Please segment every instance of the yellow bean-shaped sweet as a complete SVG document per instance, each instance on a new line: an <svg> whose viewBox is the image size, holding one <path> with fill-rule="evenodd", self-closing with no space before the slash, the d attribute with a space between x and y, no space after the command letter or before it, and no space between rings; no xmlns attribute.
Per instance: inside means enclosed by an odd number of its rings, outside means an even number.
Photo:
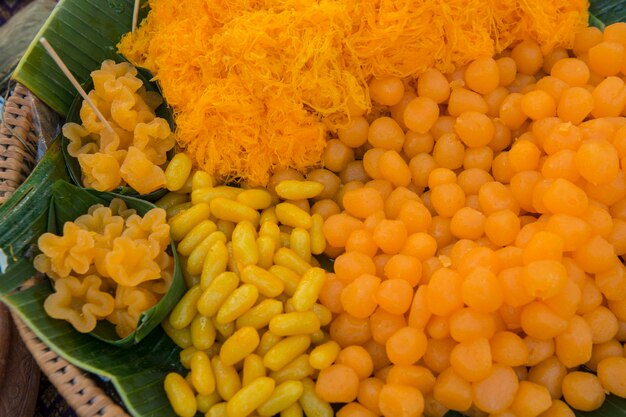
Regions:
<svg viewBox="0 0 626 417"><path fill-rule="evenodd" d="M278 222L275 211L275 206L271 206L267 208L263 210L262 210L260 218L260 224L262 225L267 222L271 222L277 224Z"/></svg>
<svg viewBox="0 0 626 417"><path fill-rule="evenodd" d="M323 225L324 221L321 215L316 213L311 216L312 224L311 222L311 227L309 230L311 246L311 253L315 255L322 254L326 248L326 240L323 231Z"/></svg>
<svg viewBox="0 0 626 417"><path fill-rule="evenodd" d="M308 230L311 226L311 218L310 214L293 204L284 202L276 205L276 215L280 223L287 226L296 227L300 227Z"/></svg>
<svg viewBox="0 0 626 417"><path fill-rule="evenodd" d="M192 177L192 191L205 188L213 187L215 183L215 180L212 175L205 171L199 170L194 173Z"/></svg>
<svg viewBox="0 0 626 417"><path fill-rule="evenodd" d="M269 268L270 272L283 282L284 288L284 293L289 296L293 296L301 278L298 274L291 269L287 267L280 265L274 265Z"/></svg>
<svg viewBox="0 0 626 417"><path fill-rule="evenodd" d="M290 298L284 302L284 309L285 313L289 313L294 312L296 311L291 298Z"/></svg>
<svg viewBox="0 0 626 417"><path fill-rule="evenodd" d="M290 243L289 247L301 258L306 262L310 264L311 254L311 242L309 233L307 230L300 228L294 228L290 236Z"/></svg>
<svg viewBox="0 0 626 417"><path fill-rule="evenodd" d="M289 380L301 380L301 379L312 375L315 371L313 367L311 367L307 354L302 354L287 365L278 371L271 372L269 376L274 379L278 384Z"/></svg>
<svg viewBox="0 0 626 417"><path fill-rule="evenodd" d="M227 402L220 402L218 403L213 405L205 415L205 417L228 417L227 410Z"/></svg>
<svg viewBox="0 0 626 417"><path fill-rule="evenodd" d="M200 280L200 285L203 289L208 287L218 275L226 271L229 257L228 250L225 244L218 240L209 250L203 264Z"/></svg>
<svg viewBox="0 0 626 417"><path fill-rule="evenodd" d="M268 400L257 409L260 416L265 417L270 417L275 415L286 409L293 404L297 402L303 391L303 384L299 381L286 381L275 387L274 391Z"/></svg>
<svg viewBox="0 0 626 417"><path fill-rule="evenodd" d="M156 206L165 210L167 210L172 207L176 206L176 205L185 203L189 201L188 195L173 192L169 192L155 202Z"/></svg>
<svg viewBox="0 0 626 417"><path fill-rule="evenodd" d="M259 213L255 210L239 202L221 197L217 197L212 200L210 204L212 214L219 219L230 221L236 223L247 220L254 224L258 224L260 217Z"/></svg>
<svg viewBox="0 0 626 417"><path fill-rule="evenodd" d="M228 297L239 286L239 279L238 275L230 271L225 271L214 278L214 279L203 291L201 296L198 301L197 306L198 310L202 315L210 317L215 315L223 303Z"/></svg>
<svg viewBox="0 0 626 417"><path fill-rule="evenodd" d="M320 320L321 326L325 326L329 324L332 320L332 313L327 307L323 305L318 303L314 303L311 309L315 314L318 318Z"/></svg>
<svg viewBox="0 0 626 417"><path fill-rule="evenodd" d="M198 351L191 357L191 378L193 386L200 395L211 395L215 390L215 380L210 360L204 351Z"/></svg>
<svg viewBox="0 0 626 417"><path fill-rule="evenodd" d="M303 417L303 411L299 403L300 402L295 402L295 403L280 412L280 417Z"/></svg>
<svg viewBox="0 0 626 417"><path fill-rule="evenodd" d="M216 330L210 318L199 313L193 320L190 327L191 337L193 346L199 350L205 350L210 348L214 344L216 336Z"/></svg>
<svg viewBox="0 0 626 417"><path fill-rule="evenodd" d="M284 285L281 280L268 271L261 268L255 265L247 265L241 272L241 280L246 283L255 285L261 294L267 297L273 298L281 294L284 289Z"/></svg>
<svg viewBox="0 0 626 417"><path fill-rule="evenodd" d="M183 275L186 287L189 288L200 284L200 277L197 276L193 276L188 273L184 272Z"/></svg>
<svg viewBox="0 0 626 417"><path fill-rule="evenodd" d="M213 319L213 324L219 334L218 338L222 341L224 341L230 337L234 333L235 329L235 322L222 323L218 323L215 316Z"/></svg>
<svg viewBox="0 0 626 417"><path fill-rule="evenodd" d="M223 400L229 401L241 388L241 382L236 369L232 366L225 365L218 356L211 358L211 363L217 390Z"/></svg>
<svg viewBox="0 0 626 417"><path fill-rule="evenodd" d="M259 236L267 236L271 238L274 242L276 248L281 248L281 236L280 238L281 231L277 223L272 221L268 221L261 224L259 231Z"/></svg>
<svg viewBox="0 0 626 417"><path fill-rule="evenodd" d="M311 342L309 335L299 335L287 337L276 344L267 352L263 358L263 362L265 367L273 371L277 371L281 369L307 350Z"/></svg>
<svg viewBox="0 0 626 417"><path fill-rule="evenodd" d="M248 385L240 389L228 402L227 409L228 417L246 417L254 411L258 407L264 403L271 396L275 386L274 380L268 377L262 377L257 379Z"/></svg>
<svg viewBox="0 0 626 417"><path fill-rule="evenodd" d="M275 316L283 312L283 303L275 299L270 298L262 301L236 320L236 327L241 328L246 326L250 326L258 330L268 325L271 319Z"/></svg>
<svg viewBox="0 0 626 417"><path fill-rule="evenodd" d="M299 400L299 402L306 416L313 417L333 417L334 413L330 404L320 399L315 392L315 383L309 378L305 378L301 381L303 385L303 392Z"/></svg>
<svg viewBox="0 0 626 417"><path fill-rule="evenodd" d="M170 207L166 209L166 218L171 220L173 218L179 214L187 210L193 206L191 202L185 202L183 203L177 204Z"/></svg>
<svg viewBox="0 0 626 417"><path fill-rule="evenodd" d="M256 210L262 210L267 208L271 205L272 201L272 197L270 193L263 189L250 189L242 191L235 200L241 203Z"/></svg>
<svg viewBox="0 0 626 417"><path fill-rule="evenodd" d="M197 411L197 405L194 393L186 380L180 375L176 373L170 373L165 377L164 384L164 388L169 402L177 415L181 417L194 417Z"/></svg>
<svg viewBox="0 0 626 417"><path fill-rule="evenodd" d="M246 326L234 332L224 343L220 351L220 358L225 365L233 365L242 360L256 349L260 340L257 330L250 326Z"/></svg>
<svg viewBox="0 0 626 417"><path fill-rule="evenodd" d="M245 191L245 189L240 187L236 187L225 185L220 185L215 187L218 189L229 190L235 194L235 196L237 196L244 191Z"/></svg>
<svg viewBox="0 0 626 417"><path fill-rule="evenodd" d="M228 252L228 270L236 273L236 274L240 275L240 270L239 266L235 260L234 253L234 251L232 241L229 241L226 245Z"/></svg>
<svg viewBox="0 0 626 417"><path fill-rule="evenodd" d="M173 328L180 329L189 326L196 315L198 311L196 305L202 293L202 289L198 286L195 286L186 292L172 311L169 318L169 322Z"/></svg>
<svg viewBox="0 0 626 417"><path fill-rule="evenodd" d="M322 287L324 285L326 278L326 272L320 268L310 268L302 277L292 298L292 302L296 311L302 312L311 309L317 300Z"/></svg>
<svg viewBox="0 0 626 417"><path fill-rule="evenodd" d="M274 240L269 236L260 236L256 239L256 243L258 252L258 260L257 265L262 268L266 269L270 268L273 264L273 259L276 248Z"/></svg>
<svg viewBox="0 0 626 417"><path fill-rule="evenodd" d="M187 234L178 244L177 247L178 253L183 256L189 256L192 252L204 239L217 230L216 224L210 220L207 219L200 222L192 229Z"/></svg>
<svg viewBox="0 0 626 417"><path fill-rule="evenodd" d="M193 189L191 193L191 202L194 204L205 203L210 204L213 199L218 198L223 198L235 200L236 194L229 190L221 189L210 187L205 187L203 188Z"/></svg>
<svg viewBox="0 0 626 417"><path fill-rule="evenodd" d="M275 334L281 336L289 336L305 334L309 334L319 330L320 328L320 322L317 316L311 311L305 312L295 312L280 314L271 319L269 326L270 331Z"/></svg>
<svg viewBox="0 0 626 417"><path fill-rule="evenodd" d="M256 352L259 356L263 356L277 343L281 341L283 337L275 335L270 331L266 331L262 336L258 347Z"/></svg>
<svg viewBox="0 0 626 417"><path fill-rule="evenodd" d="M281 231L280 234L280 247L285 248L290 248L290 246L291 234L287 232Z"/></svg>
<svg viewBox="0 0 626 417"><path fill-rule="evenodd" d="M177 329L173 327L170 323L169 318L165 318L161 323L162 327L170 339L183 349L185 349L192 346L191 332L189 327L185 327L181 329Z"/></svg>
<svg viewBox="0 0 626 417"><path fill-rule="evenodd" d="M206 395L199 395L201 394L196 395L197 408L199 412L204 413L208 412L210 408L214 405L218 403L222 400L220 397L218 392L215 389L212 394Z"/></svg>
<svg viewBox="0 0 626 417"><path fill-rule="evenodd" d="M181 241L193 228L201 222L208 219L210 214L210 210L209 205L205 203L200 203L202 204L195 205L172 218L167 222L170 226L170 232L173 240L177 242Z"/></svg>
<svg viewBox="0 0 626 417"><path fill-rule="evenodd" d="M217 221L217 226L218 230L222 231L230 242L231 238L232 240L232 236L236 223L220 219L218 220Z"/></svg>
<svg viewBox="0 0 626 417"><path fill-rule="evenodd" d="M307 270L311 268L311 265L302 259L297 253L290 249L285 247L282 247L276 251L274 257L274 263L277 265L281 265L286 267L292 270L298 274L303 275Z"/></svg>
<svg viewBox="0 0 626 417"><path fill-rule="evenodd" d="M224 324L235 321L240 316L249 310L255 303L259 295L259 291L254 285L248 284L243 284L229 295L219 309L216 318L217 323Z"/></svg>
<svg viewBox="0 0 626 417"><path fill-rule="evenodd" d="M330 366L334 362L338 355L341 349L340 345L334 341L329 341L316 347L310 352L309 361L312 367L319 370L324 369Z"/></svg>
<svg viewBox="0 0 626 417"><path fill-rule="evenodd" d="M192 179L195 173L196 172L192 169L184 184L177 192L181 193L190 194L192 190Z"/></svg>
<svg viewBox="0 0 626 417"><path fill-rule="evenodd" d="M218 241L225 243L227 239L223 232L218 230L209 235L199 244L192 251L187 260L187 272L191 275L199 275L202 271L203 265L210 248Z"/></svg>
<svg viewBox="0 0 626 417"><path fill-rule="evenodd" d="M280 198L287 200L296 200L313 198L319 195L324 189L324 185L318 182L310 181L286 180L282 180L275 188L276 192Z"/></svg>
<svg viewBox="0 0 626 417"><path fill-rule="evenodd" d="M321 330L311 333L311 337L312 345L317 346L322 344L330 340L330 336L327 333L320 329Z"/></svg>
<svg viewBox="0 0 626 417"><path fill-rule="evenodd" d="M255 354L250 354L244 359L242 373L242 385L246 386L258 378L266 376L266 370L263 363L263 359L259 355Z"/></svg>
<svg viewBox="0 0 626 417"><path fill-rule="evenodd" d="M251 222L247 221L240 221L235 227L233 231L232 237L233 253L234 259L240 267L248 265L256 265L259 258L258 248L256 244L257 233Z"/></svg>
<svg viewBox="0 0 626 417"><path fill-rule="evenodd" d="M192 166L192 160L184 153L177 153L170 161L165 170L166 188L171 191L178 191L184 186L191 172Z"/></svg>
<svg viewBox="0 0 626 417"><path fill-rule="evenodd" d="M198 351L198 349L193 346L180 350L179 357L180 362L186 369L190 369L191 367L191 359L194 353Z"/></svg>

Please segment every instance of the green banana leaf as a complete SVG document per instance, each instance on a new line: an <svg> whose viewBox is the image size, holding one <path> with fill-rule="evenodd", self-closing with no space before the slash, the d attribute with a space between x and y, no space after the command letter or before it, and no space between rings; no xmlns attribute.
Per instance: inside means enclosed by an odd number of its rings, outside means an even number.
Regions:
<svg viewBox="0 0 626 417"><path fill-rule="evenodd" d="M47 220L48 206L52 191L52 185L56 180L69 179L64 165L59 138L53 142L43 158L27 179L5 203L0 206L0 251L7 257L7 265L0 264L0 293L12 290L18 286L16 285L11 288L4 276L6 270L12 268L14 263L19 262L31 245L47 228Z"/></svg>
<svg viewBox="0 0 626 417"><path fill-rule="evenodd" d="M589 24L602 29L607 25L617 22L622 22L626 21L626 1L622 0L591 0L589 7Z"/></svg>
<svg viewBox="0 0 626 417"><path fill-rule="evenodd" d="M91 71L100 66L102 60L115 58L116 46L122 35L131 29L134 0L61 0L28 48L13 74L13 78L27 87L39 98L62 116L66 116L77 92L39 42L39 37L45 37L81 84L87 80ZM141 6L139 18L143 18L147 13L147 8ZM145 0L142 4L148 4Z"/></svg>
<svg viewBox="0 0 626 417"><path fill-rule="evenodd" d="M89 207L95 204L107 204L114 198L121 198L126 202L127 206L136 210L141 216L156 206L145 201L127 196L122 196L112 193L101 193L91 190L82 189L64 181L57 181L52 186L52 202L50 208L51 217L48 226L48 231L59 235L65 222L72 221L81 215L87 213ZM173 243L170 243L170 249L174 257L175 264L174 275L170 288L164 297L153 307L144 312L140 317L139 323L136 331L121 340L115 332L113 325L105 321L99 321L92 335L110 344L123 347L130 346L140 341L158 326L176 304L185 291L185 287L179 260Z"/></svg>
<svg viewBox="0 0 626 417"><path fill-rule="evenodd" d="M4 296L0 299L30 327L44 343L71 363L85 370L110 380L123 402L125 407L134 417L174 417L175 415L168 402L163 387L163 378L170 372L184 372L179 363L179 349L163 331L154 331L138 344L129 349L112 346L89 335L76 332L69 324L49 318L43 309L43 302L52 289L46 280L28 289ZM14 271L15 280L27 280L31 275L24 273L20 274Z"/></svg>
<svg viewBox="0 0 626 417"><path fill-rule="evenodd" d="M77 158L72 157L67 150L69 141L66 137L62 135L62 150L64 158L70 177L75 184L82 187L82 175L80 166ZM162 197L168 191L165 189L160 189L146 195L140 195L132 188L125 186L116 188L113 192L119 194L137 197L150 201L155 201ZM158 84L152 81L153 75L147 69L138 67L138 72L137 76L144 84L147 91L153 91L158 93L163 97L161 90ZM66 118L66 122L82 123L80 116L80 111L83 101L81 94L76 93L73 101ZM164 99L162 104L156 110L156 115L167 120L171 130L174 131L174 122L171 110ZM90 76L81 86L87 92L93 89L93 80ZM123 56L117 54L112 58L117 62L128 62ZM174 148L168 154L168 159L174 156Z"/></svg>

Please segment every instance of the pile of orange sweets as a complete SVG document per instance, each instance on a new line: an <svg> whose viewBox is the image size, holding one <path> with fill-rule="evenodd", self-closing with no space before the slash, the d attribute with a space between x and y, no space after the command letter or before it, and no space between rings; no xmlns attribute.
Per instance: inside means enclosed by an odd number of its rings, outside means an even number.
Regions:
<svg viewBox="0 0 626 417"><path fill-rule="evenodd" d="M442 416L449 410L488 417L564 417L600 408L607 393L626 397L626 204L626 23L617 23L601 31L590 27L577 34L572 51L558 48L545 55L533 41L523 41L495 57L479 58L450 75L431 68L410 81L391 77L370 80L369 89L373 110L367 114L353 108L351 123L328 142L323 159L324 167L303 175L291 169L274 174L267 189L272 198L249 220L256 231L279 214L277 194L284 185L321 183L324 189L287 202L307 215L323 218L324 254L334 259L333 270L315 290L318 317L328 309L333 319L312 330L293 361L307 354L308 364L295 364L306 370L292 378L302 382L284 409L271 408L283 417L298 416L314 400L320 416L332 415L332 410L320 404L335 403L338 417L393 417ZM278 396L270 377L281 369L257 368L260 389L246 389L246 361L231 364L240 386L230 398L259 405L244 412L232 405L230 415L268 415L266 402ZM283 303L275 317L294 307L295 289L309 270L302 268L291 291L280 276L284 290L255 299L249 309L274 298ZM268 270L282 261L278 251L294 246L293 233L303 227L282 222ZM218 395L203 409L207 417L223 415L230 401ZM247 354L263 358L262 340L275 336L269 316L263 332ZM183 214L197 205L172 192L163 201L175 201ZM222 351L238 326L235 319L232 331L215 336ZM311 270L317 270L311 250L303 252ZM242 191L220 188L236 201ZM234 218L220 230L234 230ZM171 222L177 208L169 207ZM213 348L213 356L227 355ZM198 396L191 383L188 393Z"/></svg>

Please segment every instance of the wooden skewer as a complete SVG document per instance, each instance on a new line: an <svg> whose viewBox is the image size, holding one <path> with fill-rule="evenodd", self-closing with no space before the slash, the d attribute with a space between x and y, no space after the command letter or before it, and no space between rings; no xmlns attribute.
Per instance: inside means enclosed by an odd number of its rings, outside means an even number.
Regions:
<svg viewBox="0 0 626 417"><path fill-rule="evenodd" d="M140 0L135 0L134 3L133 15L132 22L132 27L131 31L133 32L136 30L138 19L138 14L139 10Z"/></svg>
<svg viewBox="0 0 626 417"><path fill-rule="evenodd" d="M61 59L56 52L45 38L41 37L39 41L44 47L49 54L65 75L68 78L75 88L92 109L99 119L108 130L114 133L114 130L104 116L97 107L93 101L92 101L65 64Z"/></svg>

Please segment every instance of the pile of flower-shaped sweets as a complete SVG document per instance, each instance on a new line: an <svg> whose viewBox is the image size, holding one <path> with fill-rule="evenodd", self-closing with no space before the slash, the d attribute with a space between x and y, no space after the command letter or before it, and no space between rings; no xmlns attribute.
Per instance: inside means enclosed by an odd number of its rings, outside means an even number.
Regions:
<svg viewBox="0 0 626 417"><path fill-rule="evenodd" d="M168 290L173 276L174 259L165 252L170 243L169 226L166 222L165 210L157 208L150 210L142 217L136 214L134 210L128 209L121 199L113 199L108 207L98 204L91 206L87 214L78 217L74 222L65 222L61 237L51 233L42 234L37 243L42 253L35 258L35 269L46 274L54 281L54 292L45 300L44 307L47 314L53 318L67 320L77 330L84 333L94 330L98 320L106 320L114 324L118 336L125 337L135 330L141 313L156 304Z"/></svg>
<svg viewBox="0 0 626 417"><path fill-rule="evenodd" d="M91 72L94 87L88 95L109 123L111 129L104 125L90 106L84 100L80 112L82 124L68 123L63 127L63 134L69 140L68 153L78 159L81 168L83 185L101 191L110 191L121 185L128 185L141 194L147 194L164 186L165 182L164 170L160 167L167 162L167 152L174 147L175 141L168 123L164 118L156 117L155 110L163 101L158 93L146 90L142 80L136 77L138 70L128 63L117 63L107 60L102 63L101 69Z"/></svg>

